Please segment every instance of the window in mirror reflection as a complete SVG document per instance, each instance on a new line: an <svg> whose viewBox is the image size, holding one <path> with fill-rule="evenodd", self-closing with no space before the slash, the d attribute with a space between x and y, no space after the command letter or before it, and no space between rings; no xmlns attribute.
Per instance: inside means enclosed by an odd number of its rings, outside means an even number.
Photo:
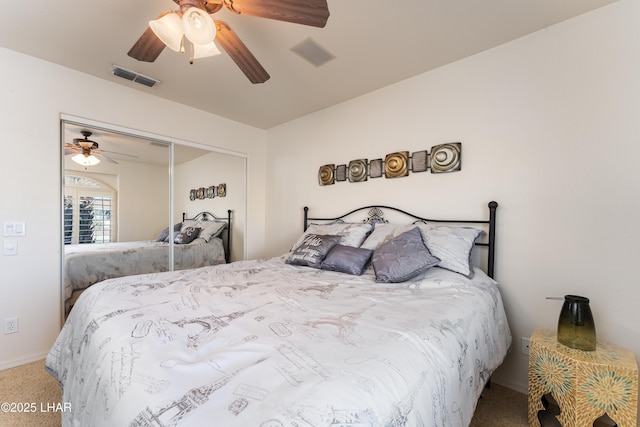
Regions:
<svg viewBox="0 0 640 427"><path fill-rule="evenodd" d="M109 186L96 180L85 177L73 175L66 175L64 190L64 245L79 244L106 243L115 241L116 220L117 216L116 205L116 191Z"/></svg>

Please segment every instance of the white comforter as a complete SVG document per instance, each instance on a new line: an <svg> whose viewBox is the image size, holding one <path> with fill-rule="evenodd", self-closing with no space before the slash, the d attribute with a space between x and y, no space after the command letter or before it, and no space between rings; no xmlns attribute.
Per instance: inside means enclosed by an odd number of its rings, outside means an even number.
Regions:
<svg viewBox="0 0 640 427"><path fill-rule="evenodd" d="M469 426L478 397L493 370L501 363L512 341L498 288L492 280L478 269L473 280L437 267L404 284L375 284L372 269L360 277L285 264L283 257L266 260L244 261L214 267L112 279L90 287L78 300L46 361L47 370L63 385L63 399L72 409L62 414L64 426L424 426Z"/></svg>

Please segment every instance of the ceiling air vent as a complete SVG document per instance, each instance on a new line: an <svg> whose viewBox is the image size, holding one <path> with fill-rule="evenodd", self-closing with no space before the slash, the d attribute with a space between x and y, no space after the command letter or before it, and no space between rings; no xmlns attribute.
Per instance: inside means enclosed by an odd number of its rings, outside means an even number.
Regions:
<svg viewBox="0 0 640 427"><path fill-rule="evenodd" d="M335 56L321 46L316 42L310 38L308 38L291 48L292 51L315 66L318 67L335 58Z"/></svg>
<svg viewBox="0 0 640 427"><path fill-rule="evenodd" d="M134 71L128 70L117 65L113 65L111 71L113 75L123 78L127 80L135 82L148 87L153 87L162 82L159 81L159 80L140 74Z"/></svg>

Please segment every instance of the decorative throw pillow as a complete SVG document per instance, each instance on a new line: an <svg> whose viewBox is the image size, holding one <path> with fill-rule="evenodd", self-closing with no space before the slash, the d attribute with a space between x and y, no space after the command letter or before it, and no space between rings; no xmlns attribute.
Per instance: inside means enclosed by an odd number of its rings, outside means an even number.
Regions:
<svg viewBox="0 0 640 427"><path fill-rule="evenodd" d="M416 227L416 225L403 225L383 223L377 223L372 232L365 240L360 247L374 250L387 241L399 235Z"/></svg>
<svg viewBox="0 0 640 427"><path fill-rule="evenodd" d="M373 228L371 224L353 223L332 223L330 224L311 224L304 233L293 246L292 250L295 250L309 234L326 235L337 235L341 237L340 244L347 246L359 247L369 234Z"/></svg>
<svg viewBox="0 0 640 427"><path fill-rule="evenodd" d="M226 222L216 221L203 221L198 225L201 229L199 237L203 239L207 242L209 242L211 238L216 237L226 228Z"/></svg>
<svg viewBox="0 0 640 427"><path fill-rule="evenodd" d="M302 242L292 253L286 262L295 265L308 266L316 268L320 268L322 262L331 249L340 241L341 236L329 235L324 235L308 234Z"/></svg>
<svg viewBox="0 0 640 427"><path fill-rule="evenodd" d="M474 275L474 271L471 265L471 253L476 240L484 232L480 229L469 227L457 227L440 225L420 224L419 227L426 245L433 255L442 260L438 266L461 274L470 278Z"/></svg>
<svg viewBox="0 0 640 427"><path fill-rule="evenodd" d="M161 232L156 240L158 242L162 242L166 241L170 234L169 230L169 226L163 230ZM173 226L173 232L178 232L181 230L182 224L183 223L178 223Z"/></svg>
<svg viewBox="0 0 640 427"><path fill-rule="evenodd" d="M418 275L439 263L439 259L431 254L424 243L419 229L416 227L384 243L373 252L372 262L375 272L377 282L386 282L397 283L406 281Z"/></svg>
<svg viewBox="0 0 640 427"><path fill-rule="evenodd" d="M192 227L188 227L184 229L175 237L174 242L176 244L186 244L190 243L197 238L201 230L200 228Z"/></svg>
<svg viewBox="0 0 640 427"><path fill-rule="evenodd" d="M371 258L373 251L368 249L358 248L338 244L330 251L324 260L321 265L322 269L341 272L353 275L360 275L363 273Z"/></svg>

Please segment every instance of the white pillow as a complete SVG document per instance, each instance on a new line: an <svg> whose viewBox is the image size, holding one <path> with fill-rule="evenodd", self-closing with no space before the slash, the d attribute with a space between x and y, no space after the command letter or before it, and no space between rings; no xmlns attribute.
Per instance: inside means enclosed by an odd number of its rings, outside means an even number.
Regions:
<svg viewBox="0 0 640 427"><path fill-rule="evenodd" d="M199 237L204 239L207 242L209 242L211 238L216 237L226 228L227 223L220 221L203 221L198 224L201 230Z"/></svg>
<svg viewBox="0 0 640 427"><path fill-rule="evenodd" d="M346 246L359 247L372 230L372 225L367 223L333 223L329 224L310 224L305 232L297 241L291 249L293 251L299 247L304 240L306 235L310 234L327 235L337 235L341 237L339 244Z"/></svg>
<svg viewBox="0 0 640 427"><path fill-rule="evenodd" d="M198 227L198 221L194 220L186 220L181 223L181 227L180 231L184 231L186 228L191 227Z"/></svg>
<svg viewBox="0 0 640 427"><path fill-rule="evenodd" d="M422 234L423 240L432 255L438 257L441 261L438 266L461 274L470 278L474 275L474 271L471 265L471 253L475 242L483 232L483 230L471 227L460 227L419 223L418 226Z"/></svg>
<svg viewBox="0 0 640 427"><path fill-rule="evenodd" d="M404 225L381 223L376 223L373 231L365 240L360 247L367 249L375 250L376 249L386 242L416 227L416 224Z"/></svg>

